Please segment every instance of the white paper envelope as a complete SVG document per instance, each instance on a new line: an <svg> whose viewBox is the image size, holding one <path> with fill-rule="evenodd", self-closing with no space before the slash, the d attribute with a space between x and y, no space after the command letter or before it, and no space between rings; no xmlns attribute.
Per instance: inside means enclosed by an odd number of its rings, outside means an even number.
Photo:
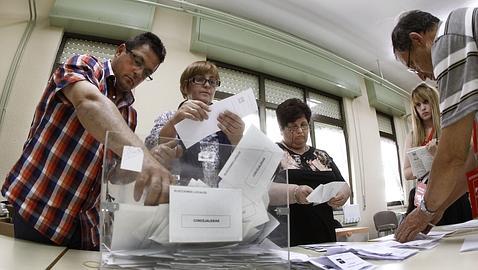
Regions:
<svg viewBox="0 0 478 270"><path fill-rule="evenodd" d="M151 206L147 206L128 204L119 204L119 209L114 212L114 218L111 248L112 250L133 249L140 248L148 238L155 221L150 217L157 216L163 216L158 213L165 213L163 218L167 218L167 205ZM156 222L161 222L161 220L157 220Z"/></svg>
<svg viewBox="0 0 478 270"><path fill-rule="evenodd" d="M257 112L257 105L255 97L251 88L250 88L235 95L214 103L209 107L211 111L208 114L208 119L201 121L194 121L190 119L185 119L174 126L180 138L184 140L183 142L186 148L188 148L205 137L214 133L220 130L217 125L218 123L217 119L219 114L227 110L237 114L240 118Z"/></svg>
<svg viewBox="0 0 478 270"><path fill-rule="evenodd" d="M324 185L320 185L311 192L307 198L309 202L317 203L318 204L326 202L337 195L337 193L347 184L344 182L331 182Z"/></svg>
<svg viewBox="0 0 478 270"><path fill-rule="evenodd" d="M170 242L188 243L201 242L230 242L242 240L242 195L241 190L237 189L208 188L176 186L170 186L170 204L169 219L170 217L169 232Z"/></svg>

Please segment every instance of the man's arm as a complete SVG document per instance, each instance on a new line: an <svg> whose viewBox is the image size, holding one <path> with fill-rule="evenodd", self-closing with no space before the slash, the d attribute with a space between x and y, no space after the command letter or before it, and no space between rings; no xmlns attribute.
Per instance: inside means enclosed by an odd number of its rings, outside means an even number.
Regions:
<svg viewBox="0 0 478 270"><path fill-rule="evenodd" d="M462 181L466 184L466 179L464 175L466 172L466 163L470 148L470 139L475 112L469 114L455 123L442 129L442 134L439 143L436 156L433 162L432 169L430 175L430 179L424 199L429 210L434 211L447 204L454 201L461 196L465 192L461 192L462 188L457 187L458 192L454 192L457 184ZM463 188L463 182L459 185Z"/></svg>
<svg viewBox="0 0 478 270"><path fill-rule="evenodd" d="M62 91L68 100L72 103L75 108L77 116L83 126L94 138L103 143L105 142L105 136L107 131L119 132L117 137L109 143L110 150L122 157L123 146L128 145L142 148L144 153L143 169L140 175L136 180L134 191L134 198L138 201L141 197L145 188L147 192L145 204L155 204L168 201L169 184L172 178L169 172L158 162L151 155L137 135L135 135L126 123L119 112L114 103L101 93L96 86L87 81L81 81L64 88Z"/></svg>
<svg viewBox="0 0 478 270"><path fill-rule="evenodd" d="M434 215L430 215L417 208L410 213L399 226L395 234L395 238L400 242L405 242L414 240L418 233L424 231L431 222L436 222L450 202L454 201L463 194L463 186L466 162L469 152L470 140L472 125L474 117L474 112L470 114L451 125L443 129L441 137L430 175L430 179L424 199L428 210L438 212Z"/></svg>

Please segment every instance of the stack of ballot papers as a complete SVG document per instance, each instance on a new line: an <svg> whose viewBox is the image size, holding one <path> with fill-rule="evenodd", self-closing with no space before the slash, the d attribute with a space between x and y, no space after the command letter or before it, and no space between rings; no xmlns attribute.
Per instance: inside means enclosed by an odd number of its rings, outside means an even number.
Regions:
<svg viewBox="0 0 478 270"><path fill-rule="evenodd" d="M288 265L288 261L283 259L273 251L256 245L239 245L234 245L213 247L215 246L199 245L194 248L189 247L186 249L179 246L162 247L155 249L133 250L121 250L111 251L103 255L103 263L108 267L112 268L116 267L136 269L217 269L256 269L265 266L272 267L276 264L279 269Z"/></svg>
<svg viewBox="0 0 478 270"><path fill-rule="evenodd" d="M473 219L475 220L471 220L461 223L434 227L432 231L438 231L436 232L443 231L454 231L454 235L471 232L474 231L478 231L478 219Z"/></svg>
<svg viewBox="0 0 478 270"><path fill-rule="evenodd" d="M382 242L375 244L363 244L347 242L325 243L320 244L302 245L301 247L319 252L323 252L326 251L326 256L348 252L350 252L358 256L363 259L397 260L403 260L418 253L418 250L414 249L404 248L404 246L397 247L393 247L395 244L389 242Z"/></svg>
<svg viewBox="0 0 478 270"><path fill-rule="evenodd" d="M359 244L353 244L355 245L340 246L327 248L326 256L348 252L350 252L364 259L389 260L403 260L418 253L418 250L412 249L408 249L389 247L385 244L365 244L367 245Z"/></svg>

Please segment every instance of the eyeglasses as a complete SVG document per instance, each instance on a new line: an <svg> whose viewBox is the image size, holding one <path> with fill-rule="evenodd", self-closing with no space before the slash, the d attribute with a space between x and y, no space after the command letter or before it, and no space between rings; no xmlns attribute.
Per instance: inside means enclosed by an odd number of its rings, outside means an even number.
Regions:
<svg viewBox="0 0 478 270"><path fill-rule="evenodd" d="M220 80L212 79L208 79L202 76L195 76L187 80L195 84L201 85L205 85L207 81L208 82L210 86L215 88L220 86L221 82Z"/></svg>
<svg viewBox="0 0 478 270"><path fill-rule="evenodd" d="M418 72L415 68L411 67L411 54L412 44L410 43L408 50L408 54L407 67L408 71L415 74L418 74Z"/></svg>
<svg viewBox="0 0 478 270"><path fill-rule="evenodd" d="M133 58L133 62L136 67L141 69L142 71L142 78L148 81L152 81L153 79L151 76L152 72L153 71L151 71L145 67L143 57L140 56L135 53L131 50L127 48L126 47L126 52L130 54Z"/></svg>
<svg viewBox="0 0 478 270"><path fill-rule="evenodd" d="M307 124L303 124L300 126L286 126L286 128L289 132L293 133L297 133L300 129L303 132L307 132L309 128L309 125Z"/></svg>

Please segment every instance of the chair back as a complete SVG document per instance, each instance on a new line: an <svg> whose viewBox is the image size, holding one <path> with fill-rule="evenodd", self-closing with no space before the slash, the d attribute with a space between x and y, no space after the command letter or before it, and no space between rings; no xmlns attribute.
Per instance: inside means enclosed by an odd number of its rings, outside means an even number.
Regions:
<svg viewBox="0 0 478 270"><path fill-rule="evenodd" d="M387 235L393 233L398 226L398 219L395 213L395 212L386 210L388 211L381 211L374 214L373 218L376 230L377 230L378 234L379 237L381 232L386 234L384 235Z"/></svg>

